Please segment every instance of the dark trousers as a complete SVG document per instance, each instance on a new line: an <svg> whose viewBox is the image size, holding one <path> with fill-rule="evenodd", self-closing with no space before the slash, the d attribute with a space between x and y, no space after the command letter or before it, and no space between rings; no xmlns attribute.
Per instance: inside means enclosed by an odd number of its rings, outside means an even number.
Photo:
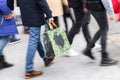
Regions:
<svg viewBox="0 0 120 80"><path fill-rule="evenodd" d="M88 47L89 47L91 51L92 46L93 48L95 44L98 39L101 38L102 54L102 58L109 56L108 55L106 52L106 43L107 37L108 27L108 23L106 11L102 11L96 12L91 11L92 16L93 15L97 22L99 26L99 29L95 34L93 38L93 39Z"/></svg>
<svg viewBox="0 0 120 80"><path fill-rule="evenodd" d="M64 13L63 17L65 25L65 27L66 31L64 31L68 34L69 31L68 30L67 18L70 18L72 22L72 24L73 26L75 22L71 14L71 12L67 13Z"/></svg>
<svg viewBox="0 0 120 80"><path fill-rule="evenodd" d="M56 16L57 17L53 17L54 19L54 21L58 27L59 25L58 17Z"/></svg>
<svg viewBox="0 0 120 80"><path fill-rule="evenodd" d="M84 13L81 9L80 7L75 7L73 8L76 20L76 22L74 26L73 26L68 34L68 39L71 45L73 41L73 39L75 36L75 35L79 33L81 27L82 27L83 33L87 43L88 45L91 41L91 37L89 33L88 26L88 25L90 21L90 15L88 11L88 13Z"/></svg>

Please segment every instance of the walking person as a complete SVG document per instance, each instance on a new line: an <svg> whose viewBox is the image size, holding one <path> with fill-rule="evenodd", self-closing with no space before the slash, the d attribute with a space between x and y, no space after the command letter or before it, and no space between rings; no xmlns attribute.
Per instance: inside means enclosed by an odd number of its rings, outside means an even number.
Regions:
<svg viewBox="0 0 120 80"><path fill-rule="evenodd" d="M9 67L13 66L13 64L11 64L7 62L6 63L5 57L3 51L10 39L10 36L14 34L17 34L18 32L14 21L13 14L13 13L9 7L8 8L7 1L5 0L0 0L0 69L8 68Z"/></svg>
<svg viewBox="0 0 120 80"><path fill-rule="evenodd" d="M52 14L50 10L46 1L47 0L18 0L18 3L21 11L21 15L23 23L24 26L28 26L29 28L29 40L27 52L26 59L25 74L25 78L31 78L42 74L43 73L42 71L38 71L34 70L33 66L34 64L33 62L36 50L37 50L40 56L42 57L45 64L45 66L49 66L54 59L54 57L53 56L49 57L45 57L44 52L43 46L42 45L40 39L41 36L40 35L41 25L44 25L45 24L45 20L48 19L50 23L51 22L55 19L52 18ZM46 18L44 14L44 12L46 14Z"/></svg>
<svg viewBox="0 0 120 80"><path fill-rule="evenodd" d="M110 58L110 57L107 51L106 50L107 45L105 44L107 44L106 39L107 41L107 33L109 28L108 23L106 11L109 13L109 17L112 21L114 18L114 13L112 5L111 0L97 0L97 1L95 0L83 0L84 6L85 7L87 8L83 9L87 11L87 9L89 10L92 15L93 15L97 22L99 26L99 29L95 34L92 41L90 43L87 47L85 51L84 50L84 55L88 56L89 57L94 60L95 59L91 51L91 50L94 46L96 42L100 37L101 39L101 47L102 45L101 56L102 56L101 63L100 65L103 66L108 66L117 64L117 61ZM96 1L96 3L94 2Z"/></svg>
<svg viewBox="0 0 120 80"><path fill-rule="evenodd" d="M69 7L72 8L73 8L74 13L75 17L75 23L70 30L68 34L68 39L71 45L72 45L74 37L75 37L75 35L79 33L81 26L82 28L82 29L85 39L87 43L87 45L91 42L91 38L90 33L88 27L88 25L90 21L90 16L89 12L85 12L83 11L83 7L82 0L68 0ZM68 53L64 55L68 56L74 56L78 55L78 53L71 49L72 50ZM99 45L98 46L100 49Z"/></svg>

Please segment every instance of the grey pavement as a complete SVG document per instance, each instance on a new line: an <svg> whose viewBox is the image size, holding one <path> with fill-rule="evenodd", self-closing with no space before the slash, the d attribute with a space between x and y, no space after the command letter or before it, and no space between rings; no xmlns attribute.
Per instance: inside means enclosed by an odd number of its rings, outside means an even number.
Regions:
<svg viewBox="0 0 120 80"><path fill-rule="evenodd" d="M43 62L42 60L37 53L36 51L36 53L34 61L34 69L37 70L41 70L45 73L42 75L28 80L120 80L120 75L119 77L120 71L120 67L118 63L118 65L103 67L99 66L100 62L100 52L94 52L93 54L96 58L96 60L91 60L87 57L83 55L82 56L82 51L85 47L86 43L82 34L82 32L79 33L79 34L75 36L74 41L72 45L72 48L78 52L79 53L81 53L77 56L71 57L66 57L63 55L56 57L53 64L49 67L45 67ZM13 67L1 70L0 71L0 80L25 80L24 78L24 74L25 60L27 47L28 41L28 37L30 37L26 34L23 34L23 26L18 26L18 29L20 33L17 37L22 39L22 42L15 44L12 45L8 44L4 51L7 61L14 64L14 66ZM111 57L120 61L120 22L118 23L115 21L109 21L110 25L110 30L108 34L108 41L107 39L108 44L108 48L107 49L110 54ZM94 19L92 18L91 22L89 27L90 27L91 34L93 35L98 28L97 24L96 24ZM62 22L62 18L60 18L60 22L62 27L65 25ZM71 24L70 20L68 18L69 24Z"/></svg>

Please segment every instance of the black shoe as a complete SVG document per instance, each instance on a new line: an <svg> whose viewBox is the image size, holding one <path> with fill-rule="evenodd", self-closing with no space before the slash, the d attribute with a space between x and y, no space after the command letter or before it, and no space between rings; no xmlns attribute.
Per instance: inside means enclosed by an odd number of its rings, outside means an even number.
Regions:
<svg viewBox="0 0 120 80"><path fill-rule="evenodd" d="M11 39L9 43L9 44L13 44L21 42L21 39Z"/></svg>
<svg viewBox="0 0 120 80"><path fill-rule="evenodd" d="M118 61L116 60L114 60L110 58L105 58L107 59L102 59L101 64L101 66L108 66L117 65L118 63Z"/></svg>
<svg viewBox="0 0 120 80"><path fill-rule="evenodd" d="M84 55L89 57L90 59L94 60L95 59L91 52L92 51L85 50L83 53Z"/></svg>
<svg viewBox="0 0 120 80"><path fill-rule="evenodd" d="M6 62L2 62L1 64L0 62L0 69L8 68L13 66L13 64L10 64Z"/></svg>

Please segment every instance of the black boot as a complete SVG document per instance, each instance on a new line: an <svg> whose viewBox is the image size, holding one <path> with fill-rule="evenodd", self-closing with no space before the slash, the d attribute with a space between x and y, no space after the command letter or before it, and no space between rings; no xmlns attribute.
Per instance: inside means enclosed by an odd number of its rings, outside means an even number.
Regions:
<svg viewBox="0 0 120 80"><path fill-rule="evenodd" d="M87 49L85 49L83 53L84 55L89 57L90 59L94 60L95 59L91 52L91 50Z"/></svg>
<svg viewBox="0 0 120 80"><path fill-rule="evenodd" d="M1 55L0 58L0 69L9 68L7 67L12 67L13 65L14 64L10 64L6 62L3 55Z"/></svg>
<svg viewBox="0 0 120 80"><path fill-rule="evenodd" d="M110 66L118 64L118 61L116 60L111 59L109 56L102 56L101 65L102 66ZM109 54L105 52L103 53L101 54Z"/></svg>

